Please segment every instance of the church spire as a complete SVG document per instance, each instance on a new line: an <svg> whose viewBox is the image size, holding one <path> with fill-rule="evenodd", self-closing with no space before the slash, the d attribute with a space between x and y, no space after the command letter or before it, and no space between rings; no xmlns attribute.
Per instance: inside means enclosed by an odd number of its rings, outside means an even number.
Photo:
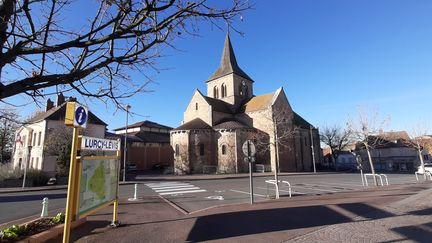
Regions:
<svg viewBox="0 0 432 243"><path fill-rule="evenodd" d="M228 34L227 33L225 40L220 66L218 68L208 79L206 82L208 82L226 75L229 74L233 73L249 80L252 81L252 79L238 66L233 49L231 43L230 39Z"/></svg>

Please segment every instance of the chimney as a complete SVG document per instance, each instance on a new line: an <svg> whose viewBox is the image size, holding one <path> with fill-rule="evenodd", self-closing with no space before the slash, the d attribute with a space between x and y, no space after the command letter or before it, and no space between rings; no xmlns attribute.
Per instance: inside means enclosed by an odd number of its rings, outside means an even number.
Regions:
<svg viewBox="0 0 432 243"><path fill-rule="evenodd" d="M54 102L49 98L46 102L46 111L47 111L53 108L54 106Z"/></svg>
<svg viewBox="0 0 432 243"><path fill-rule="evenodd" d="M62 93L59 93L57 96L56 107L57 105L57 107L61 105L65 102L65 98Z"/></svg>

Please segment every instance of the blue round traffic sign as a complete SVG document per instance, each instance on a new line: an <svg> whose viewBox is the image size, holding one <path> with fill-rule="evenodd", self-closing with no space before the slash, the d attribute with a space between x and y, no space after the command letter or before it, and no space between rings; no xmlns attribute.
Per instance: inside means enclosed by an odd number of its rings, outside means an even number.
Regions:
<svg viewBox="0 0 432 243"><path fill-rule="evenodd" d="M86 110L81 106L80 106L76 108L75 113L75 120L77 124L81 126L85 124L87 120L87 115L88 117Z"/></svg>

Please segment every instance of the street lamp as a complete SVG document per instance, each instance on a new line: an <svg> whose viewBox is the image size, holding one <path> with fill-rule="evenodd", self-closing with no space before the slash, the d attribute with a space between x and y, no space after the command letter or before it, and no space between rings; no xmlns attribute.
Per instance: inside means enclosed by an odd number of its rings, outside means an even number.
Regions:
<svg viewBox="0 0 432 243"><path fill-rule="evenodd" d="M126 108L126 121L124 141L124 152L123 157L124 155L123 168L123 182L127 181L126 180L126 169L127 151L127 142L128 124L128 116L129 110L131 107L130 105L126 105L125 110Z"/></svg>

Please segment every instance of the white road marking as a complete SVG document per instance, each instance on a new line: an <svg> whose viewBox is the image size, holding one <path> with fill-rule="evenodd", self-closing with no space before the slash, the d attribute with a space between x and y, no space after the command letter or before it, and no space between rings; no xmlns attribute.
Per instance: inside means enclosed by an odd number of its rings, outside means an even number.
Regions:
<svg viewBox="0 0 432 243"><path fill-rule="evenodd" d="M149 187L162 186L177 185L188 185L188 183L174 182L163 182L159 183L152 183L144 184Z"/></svg>
<svg viewBox="0 0 432 243"><path fill-rule="evenodd" d="M206 190L202 189L200 190L184 191L171 192L167 192L159 193L159 195L164 195L179 194L191 193L202 192L206 192Z"/></svg>
<svg viewBox="0 0 432 243"><path fill-rule="evenodd" d="M197 187L191 185L190 187L186 188L181 188L167 189L153 190L156 192L161 192L176 191L190 190L195 189L199 189L201 188Z"/></svg>
<svg viewBox="0 0 432 243"><path fill-rule="evenodd" d="M174 186L170 186L156 187L152 187L153 190L166 189L182 188L192 187L194 186L190 184L188 185L184 185Z"/></svg>
<svg viewBox="0 0 432 243"><path fill-rule="evenodd" d="M186 193L206 192L206 190L188 183L176 182L163 182L159 183L152 183L144 184L160 195L180 195Z"/></svg>
<svg viewBox="0 0 432 243"><path fill-rule="evenodd" d="M230 191L234 192L243 193L241 194L246 194L250 195L250 192L247 192L236 190L231 189ZM254 196L267 197L267 196L259 194L254 193Z"/></svg>

